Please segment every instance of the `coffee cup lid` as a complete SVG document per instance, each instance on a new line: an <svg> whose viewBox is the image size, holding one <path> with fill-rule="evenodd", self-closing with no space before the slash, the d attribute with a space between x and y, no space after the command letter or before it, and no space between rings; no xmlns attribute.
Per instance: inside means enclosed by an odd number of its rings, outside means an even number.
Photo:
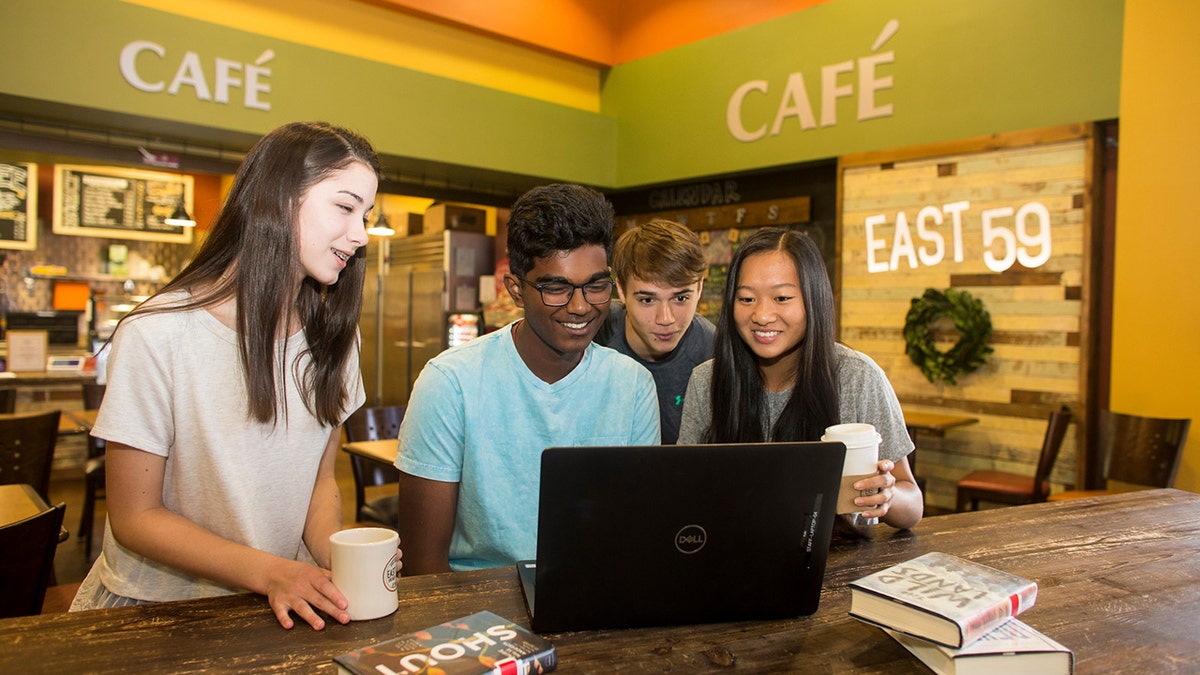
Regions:
<svg viewBox="0 0 1200 675"><path fill-rule="evenodd" d="M820 440L825 441L840 441L849 446L876 444L882 439L875 429L873 425L864 423L847 423L828 427Z"/></svg>

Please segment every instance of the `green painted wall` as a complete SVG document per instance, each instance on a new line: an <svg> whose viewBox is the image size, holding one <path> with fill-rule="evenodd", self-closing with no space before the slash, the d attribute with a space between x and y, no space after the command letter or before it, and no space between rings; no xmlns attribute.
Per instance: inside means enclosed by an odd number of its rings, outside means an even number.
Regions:
<svg viewBox="0 0 1200 675"><path fill-rule="evenodd" d="M1123 0L839 0L614 68L603 85L602 110L618 119L618 186L631 186L787 164L859 152L1116 117L1119 105ZM864 90L858 79L872 58L878 59L873 80L891 79L874 92L872 108L891 106L891 115L859 119L858 106ZM765 82L734 107L741 128L766 131L758 140L740 141L728 130L727 115L735 90L754 80ZM849 89L848 95L833 97L832 115L822 115L823 100L836 86ZM802 127L802 91L812 111L811 129ZM783 116L778 135L771 132L781 105L793 110ZM823 69L835 74L833 87L823 84Z"/></svg>
<svg viewBox="0 0 1200 675"><path fill-rule="evenodd" d="M321 119L352 127L367 135L384 153L526 175L548 177L608 186L615 180L615 124L606 116L203 22L113 0L41 0L37 2L2 1L0 19L6 34L0 45L0 93L33 99L258 135L296 119ZM215 100L218 57L240 64L232 72L244 82L251 63L263 59L271 92L258 95L256 104L269 103L268 111L244 106L245 86L231 87L228 104L199 99L196 85L182 86L177 94L140 91L122 77L120 56L124 46L141 39L163 46L165 56L143 51L134 62L142 80L169 85L191 51L211 98Z"/></svg>
<svg viewBox="0 0 1200 675"><path fill-rule="evenodd" d="M324 119L359 129L388 154L518 174L623 188L785 165L859 152L1118 116L1123 0L839 0L611 69L603 80L602 115L195 20L113 0L46 0L0 2L0 23L8 29L0 47L0 94L258 135L295 119ZM270 71L269 112L243 106L244 86L232 88L228 104L198 99L196 86L183 86L178 94L139 91L123 78L118 62L123 47L139 39L163 45L164 57L144 51L136 60L138 75L150 82L171 82L189 52L215 98L217 58L229 59L243 80L257 59ZM735 139L728 123L731 98L749 82L743 101L733 107L737 127L753 132L754 140ZM860 81L874 59L874 86Z"/></svg>

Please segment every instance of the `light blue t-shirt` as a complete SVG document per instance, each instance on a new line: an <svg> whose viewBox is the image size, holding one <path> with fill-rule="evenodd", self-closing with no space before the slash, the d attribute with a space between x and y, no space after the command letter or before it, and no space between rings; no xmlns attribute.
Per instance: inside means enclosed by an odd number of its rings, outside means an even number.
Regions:
<svg viewBox="0 0 1200 675"><path fill-rule="evenodd" d="M541 451L551 446L656 445L660 438L658 406L654 382L649 372L628 357L593 343L587 347L580 363L566 377L550 385L531 372L516 351L510 325L441 354L427 364L416 381L400 431L398 469L425 479L460 483L455 526L449 552L451 568L455 571L509 565L521 559L535 559Z"/></svg>

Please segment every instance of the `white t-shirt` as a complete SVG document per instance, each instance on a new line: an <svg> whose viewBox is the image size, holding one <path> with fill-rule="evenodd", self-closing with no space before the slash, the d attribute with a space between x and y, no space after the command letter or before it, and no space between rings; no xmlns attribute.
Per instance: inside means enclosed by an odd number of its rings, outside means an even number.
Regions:
<svg viewBox="0 0 1200 675"><path fill-rule="evenodd" d="M288 360L285 413L281 410L277 425L259 423L249 418L236 333L204 309L143 315L123 322L113 338L105 397L92 432L97 437L165 457L163 505L225 538L289 559L312 560L301 540L319 464L334 428L322 425L304 406L296 379L309 359L303 330L284 341ZM119 545L106 521L103 551L91 570L111 593L140 600L165 601L227 594L244 590L219 585L145 558ZM350 397L343 419L365 402L356 350L347 364L345 380Z"/></svg>

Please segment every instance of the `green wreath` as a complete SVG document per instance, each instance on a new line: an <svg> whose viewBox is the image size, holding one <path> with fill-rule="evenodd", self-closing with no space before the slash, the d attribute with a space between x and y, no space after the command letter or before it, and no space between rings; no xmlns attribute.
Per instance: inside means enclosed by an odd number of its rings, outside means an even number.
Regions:
<svg viewBox="0 0 1200 675"><path fill-rule="evenodd" d="M993 350L988 344L992 331L990 315L979 300L966 291L949 289L943 292L930 288L919 298L913 298L906 319L904 330L907 354L932 384L941 381L954 385L959 374L973 372L984 364ZM961 339L947 352L943 353L936 348L930 326L934 321L947 316L953 320Z"/></svg>

